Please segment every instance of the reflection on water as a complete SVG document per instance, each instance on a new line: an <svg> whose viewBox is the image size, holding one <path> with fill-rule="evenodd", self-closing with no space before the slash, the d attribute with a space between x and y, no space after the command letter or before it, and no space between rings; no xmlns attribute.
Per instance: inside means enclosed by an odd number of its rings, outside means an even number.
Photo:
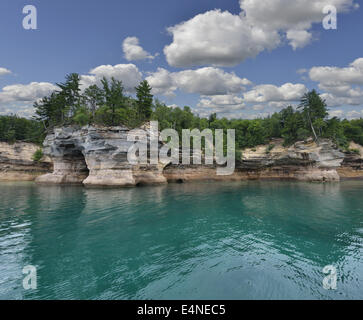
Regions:
<svg viewBox="0 0 363 320"><path fill-rule="evenodd" d="M362 254L363 220L362 196L363 186L362 182L348 182L333 184L319 184L264 182L241 182L237 183L200 183L124 189L88 189L80 187L38 186L31 183L4 183L0 185L0 299L219 299L362 299L363 261ZM322 288L322 267L333 264L338 269L338 290L329 292ZM22 267L33 264L38 270L38 290L26 292L22 286Z"/></svg>

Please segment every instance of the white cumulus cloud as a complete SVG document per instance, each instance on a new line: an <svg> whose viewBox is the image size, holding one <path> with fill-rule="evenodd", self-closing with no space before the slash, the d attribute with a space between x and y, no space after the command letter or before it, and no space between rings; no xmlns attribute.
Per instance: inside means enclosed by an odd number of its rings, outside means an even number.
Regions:
<svg viewBox="0 0 363 320"><path fill-rule="evenodd" d="M139 60L150 59L154 59L154 57L142 48L139 43L139 39L136 37L128 37L123 41L123 45L122 45L125 58L129 61Z"/></svg>
<svg viewBox="0 0 363 320"><path fill-rule="evenodd" d="M33 82L27 85L21 84L17 84L5 86L0 92L0 104L8 103L13 102L34 102L39 99L49 94L57 88L56 86L50 83L44 82Z"/></svg>
<svg viewBox="0 0 363 320"><path fill-rule="evenodd" d="M273 49L281 42L278 33L273 30L260 28L249 24L244 17L219 10L213 10L196 16L192 19L169 28L168 31L173 35L173 42L163 49L169 64L176 67L183 67L209 64L217 66L232 66L237 64L247 58L254 57L262 51L266 49Z"/></svg>
<svg viewBox="0 0 363 320"><path fill-rule="evenodd" d="M167 70L163 68L158 68L156 72L150 73L148 77L146 77L146 79L149 83L152 88L153 95L154 94L161 94L167 96L175 96L175 92L177 89L177 85L174 80L173 74Z"/></svg>
<svg viewBox="0 0 363 320"><path fill-rule="evenodd" d="M0 76L7 75L7 74L11 74L12 72L9 70L5 68L1 67L0 68Z"/></svg>
<svg viewBox="0 0 363 320"><path fill-rule="evenodd" d="M347 67L324 66L314 67L310 69L309 74L311 80L317 82L320 90L324 92L322 96L326 101L329 106L348 105L359 105L363 104L363 58L358 58Z"/></svg>
<svg viewBox="0 0 363 320"><path fill-rule="evenodd" d="M297 84L287 83L279 87L274 85L268 84L264 84L256 86L251 90L244 93L244 100L245 102L262 104L260 103L283 102L290 102L299 101L304 94L307 90L304 84Z"/></svg>
<svg viewBox="0 0 363 320"><path fill-rule="evenodd" d="M20 116L28 117L32 115L34 111L33 104L40 99L48 95L58 87L50 83L46 82L33 82L28 84L18 84L10 85L3 87L0 93L0 114L16 114Z"/></svg>
<svg viewBox="0 0 363 320"><path fill-rule="evenodd" d="M238 77L234 72L228 73L221 69L213 67L206 67L194 70L188 70L177 72L170 72L165 69L159 68L155 73L151 73L146 79L150 84L153 89L154 94L173 95L175 90L179 89L187 93L194 93L208 96L217 95L223 95L233 93L238 93L244 90L244 86L252 85L248 79Z"/></svg>
<svg viewBox="0 0 363 320"><path fill-rule="evenodd" d="M134 92L136 87L142 80L142 74L137 67L133 64L119 64L117 65L102 65L90 70L88 75L81 75L81 81L82 89L94 84L100 85L102 78L104 77L109 79L113 77L117 80L122 81L124 87L127 92Z"/></svg>
<svg viewBox="0 0 363 320"><path fill-rule="evenodd" d="M227 11L223 12L216 9L197 15L189 20L168 28L169 33L174 37L172 43L163 48L168 62L173 67L183 67L207 65L220 66L233 66L266 50L271 50L279 46L285 37L289 42L293 49L301 48L307 45L312 39L311 28L314 23L321 23L324 17L323 8L328 5L332 5L336 7L339 13L350 11L359 6L352 0L254 0L240 0L241 12L238 16Z"/></svg>

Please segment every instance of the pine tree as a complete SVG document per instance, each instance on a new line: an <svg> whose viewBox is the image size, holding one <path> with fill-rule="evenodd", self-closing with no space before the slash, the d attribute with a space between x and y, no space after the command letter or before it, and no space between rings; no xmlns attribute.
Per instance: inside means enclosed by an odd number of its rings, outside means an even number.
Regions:
<svg viewBox="0 0 363 320"><path fill-rule="evenodd" d="M86 89L84 93L84 97L85 101L88 105L92 115L93 120L95 116L96 109L104 104L104 98L105 100L104 94L102 89L101 89L96 85L92 85Z"/></svg>
<svg viewBox="0 0 363 320"><path fill-rule="evenodd" d="M112 77L111 79L111 83L104 77L101 81L103 88L106 106L111 109L111 125L113 126L119 123L117 117L120 109L124 109L125 96L123 95L124 88L121 81L119 81Z"/></svg>
<svg viewBox="0 0 363 320"><path fill-rule="evenodd" d="M316 141L318 139L314 125L314 123L321 123L321 121L316 122L319 119L324 120L328 114L327 106L325 102L319 95L316 90L312 90L304 95L301 100L301 102L298 108L302 110L305 117L313 133Z"/></svg>
<svg viewBox="0 0 363 320"><path fill-rule="evenodd" d="M141 121L150 120L152 113L153 96L151 93L152 88L150 87L149 83L145 80L141 82L139 86L134 89L136 89L137 101L137 106L139 117Z"/></svg>

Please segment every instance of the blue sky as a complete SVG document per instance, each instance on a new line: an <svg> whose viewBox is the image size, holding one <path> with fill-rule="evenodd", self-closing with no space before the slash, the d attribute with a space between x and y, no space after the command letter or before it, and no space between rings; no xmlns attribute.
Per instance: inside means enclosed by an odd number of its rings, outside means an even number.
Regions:
<svg viewBox="0 0 363 320"><path fill-rule="evenodd" d="M332 115L351 118L363 116L363 42L360 37L363 26L363 15L358 0L322 0L319 7L313 0L228 0L135 0L131 1L107 0L52 1L42 0L2 0L0 4L0 33L2 44L0 52L0 114L16 113L20 115L31 116L33 102L53 90L55 82L61 82L67 73L76 72L83 76L84 87L98 82L102 76L114 76L123 81L129 94L133 95L133 86L145 77L151 84L157 97L168 105L191 106L195 112L201 115L217 112L219 116L252 118L273 113L290 104L296 105L300 96L308 89L317 88L329 105ZM332 4L338 9L337 30L325 30L322 25L324 6ZM22 25L24 16L22 12L24 5L34 5L37 9L37 30L25 30Z"/></svg>

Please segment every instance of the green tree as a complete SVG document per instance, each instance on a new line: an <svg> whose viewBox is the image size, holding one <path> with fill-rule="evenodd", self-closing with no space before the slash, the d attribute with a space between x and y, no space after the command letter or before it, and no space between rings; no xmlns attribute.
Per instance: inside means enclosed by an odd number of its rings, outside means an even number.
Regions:
<svg viewBox="0 0 363 320"><path fill-rule="evenodd" d="M71 118L75 114L77 109L81 106L81 101L82 97L80 93L81 89L80 88L80 77L77 73L73 73L66 76L66 81L63 83L57 83L57 85L60 89L59 94L62 98L65 104L62 108L69 112L66 114L66 118ZM65 120L67 119L63 119L63 121Z"/></svg>
<svg viewBox="0 0 363 320"><path fill-rule="evenodd" d="M81 126L84 126L90 123L91 117L91 115L87 108L83 106L78 108L74 116L73 117L73 121L77 124Z"/></svg>
<svg viewBox="0 0 363 320"><path fill-rule="evenodd" d="M95 115L97 108L105 103L105 99L103 90L101 89L96 85L92 85L86 89L84 93L84 99L89 108L90 111L93 119L95 118Z"/></svg>
<svg viewBox="0 0 363 320"><path fill-rule="evenodd" d="M140 83L138 87L136 87L137 105L139 116L141 121L150 120L152 113L153 96L151 93L152 89L146 79Z"/></svg>
<svg viewBox="0 0 363 320"><path fill-rule="evenodd" d="M35 162L40 162L44 155L43 156L43 152L42 149L37 149L34 154L33 153L32 160Z"/></svg>
<svg viewBox="0 0 363 320"><path fill-rule="evenodd" d="M314 123L318 123L321 124L321 121L317 122L318 119L324 120L328 114L327 106L325 102L314 89L304 95L301 100L300 104L298 108L302 110L305 117L307 121L316 140L318 140L318 136L314 127Z"/></svg>
<svg viewBox="0 0 363 320"><path fill-rule="evenodd" d="M123 92L124 88L121 81L119 81L112 77L111 79L111 83L104 77L101 81L103 88L103 92L105 99L105 105L110 109L109 113L111 117L109 125L113 126L121 123L124 119L120 116L122 112L118 109L125 109L124 105L125 97Z"/></svg>

